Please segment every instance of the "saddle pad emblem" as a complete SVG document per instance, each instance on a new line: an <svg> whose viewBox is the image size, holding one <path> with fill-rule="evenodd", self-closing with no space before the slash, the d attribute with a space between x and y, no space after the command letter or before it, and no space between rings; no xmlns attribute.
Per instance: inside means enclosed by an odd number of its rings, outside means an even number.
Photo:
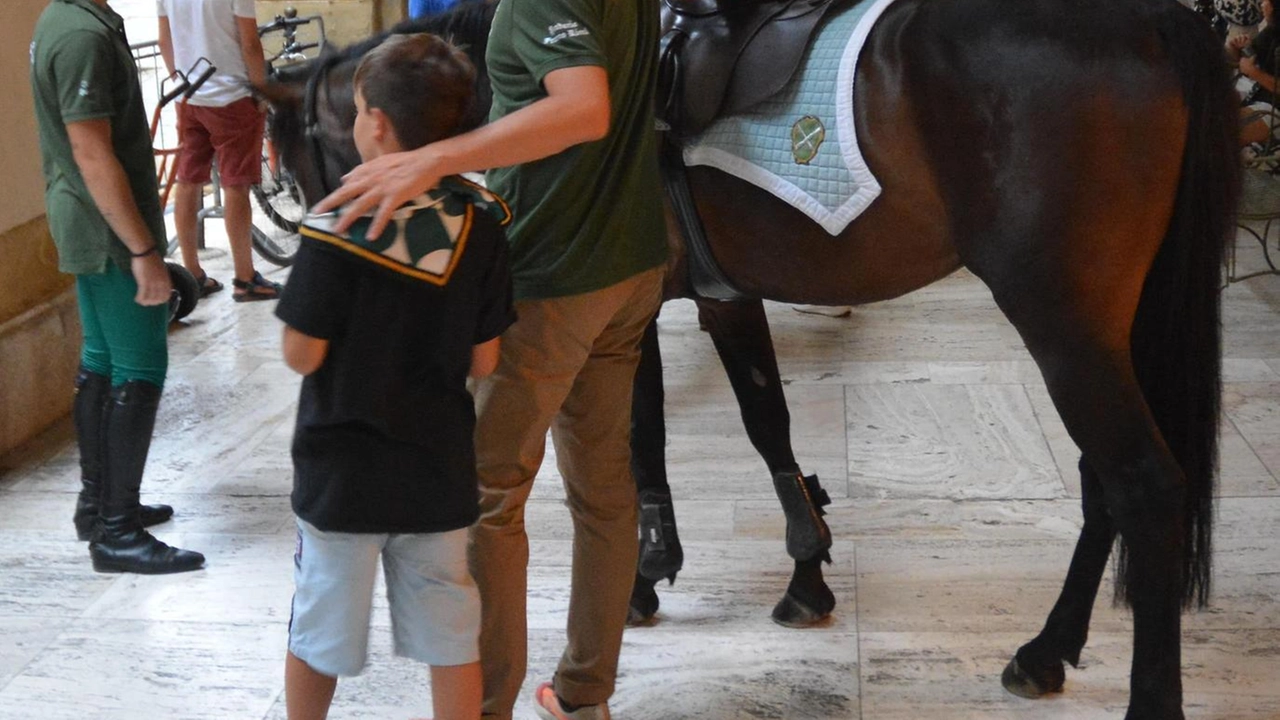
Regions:
<svg viewBox="0 0 1280 720"><path fill-rule="evenodd" d="M797 164L808 165L817 155L819 149L826 137L826 129L820 119L812 115L805 115L794 123L791 130L791 136L792 154Z"/></svg>

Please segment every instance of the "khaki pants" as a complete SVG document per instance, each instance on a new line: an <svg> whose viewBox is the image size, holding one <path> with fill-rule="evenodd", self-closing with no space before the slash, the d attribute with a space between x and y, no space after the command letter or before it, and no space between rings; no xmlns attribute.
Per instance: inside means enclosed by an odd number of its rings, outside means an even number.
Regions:
<svg viewBox="0 0 1280 720"><path fill-rule="evenodd" d="M476 383L477 425L475 434L482 516L472 530L469 560L482 600L481 661L484 672L484 714L509 719L527 670L526 590L529 549L523 509L544 456L545 435L550 429L574 527L572 574L566 647L555 676L556 692L572 705L605 703L612 694L638 553L635 485L630 472L629 432L632 384L639 357L638 342L661 300L663 268L658 267L596 292L515 304L520 319L502 336L501 359L494 374Z"/></svg>

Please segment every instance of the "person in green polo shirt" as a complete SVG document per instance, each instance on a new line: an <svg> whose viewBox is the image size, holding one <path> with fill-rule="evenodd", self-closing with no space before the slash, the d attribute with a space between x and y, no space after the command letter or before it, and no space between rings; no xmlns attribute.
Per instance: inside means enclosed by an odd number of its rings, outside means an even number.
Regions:
<svg viewBox="0 0 1280 720"><path fill-rule="evenodd" d="M169 573L198 569L205 560L201 554L171 547L153 537L144 527L167 520L173 512L169 506L142 506L139 501L140 485L167 368L167 323L171 281L162 257L165 235L149 132L136 70L124 31L123 19L102 0L53 0L40 16L31 45L31 81L43 164L47 213L62 272L74 274L84 337L73 411L81 459L82 485L73 521L79 537L88 541L94 569L103 572Z"/></svg>
<svg viewBox="0 0 1280 720"><path fill-rule="evenodd" d="M526 579L528 543L523 521L524 505L543 457L546 432L551 431L575 526L567 646L552 682L537 688L534 705L542 718L607 719L638 552L635 486L629 469L630 396L642 332L660 304L666 245L653 113L659 19L657 0L501 0L494 17L486 57L494 98L488 126L406 153L388 155L356 168L316 209L321 212L346 204L339 229L376 208L370 233L379 233L395 209L448 175L488 168L488 187L509 201L514 219L508 230L518 321L504 333L498 370L474 386L478 417L475 437L481 495L481 518L472 531L471 564L482 599L481 663L484 673L485 717L509 718L526 673Z"/></svg>

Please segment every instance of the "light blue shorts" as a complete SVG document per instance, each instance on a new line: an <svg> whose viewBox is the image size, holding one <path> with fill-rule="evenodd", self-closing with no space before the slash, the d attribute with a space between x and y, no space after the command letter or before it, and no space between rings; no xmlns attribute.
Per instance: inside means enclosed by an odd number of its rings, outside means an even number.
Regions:
<svg viewBox="0 0 1280 720"><path fill-rule="evenodd" d="M357 676L365 666L374 586L379 556L383 563L396 654L436 666L455 666L479 661L480 598L466 562L467 531L463 529L440 533L408 534L367 534L324 532L298 518L298 540L295 555L295 588L289 632L289 651L319 673L331 676Z"/></svg>

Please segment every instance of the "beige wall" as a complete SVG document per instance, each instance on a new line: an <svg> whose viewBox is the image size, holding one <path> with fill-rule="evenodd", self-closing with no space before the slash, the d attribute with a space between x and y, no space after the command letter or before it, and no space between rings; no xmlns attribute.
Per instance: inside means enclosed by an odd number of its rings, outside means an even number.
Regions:
<svg viewBox="0 0 1280 720"><path fill-rule="evenodd" d="M70 281L56 272L56 258L43 216L43 181L28 77L30 40L35 23L48 0L0 0L0 91L6 99L0 106L0 196L0 254L5 260L0 266L0 325L65 289Z"/></svg>
<svg viewBox="0 0 1280 720"><path fill-rule="evenodd" d="M28 86L29 47L33 26L48 0L0 0L0 86L6 99L0 106L0 158L4 172L0 173L0 195L4 200L0 205L0 233L43 214L43 186L39 173L39 156L31 98Z"/></svg>
<svg viewBox="0 0 1280 720"><path fill-rule="evenodd" d="M0 104L0 245L0 343L0 455L23 442L69 412L74 371L79 350L79 326L68 276L57 273L55 254L44 215L43 185L28 76L30 39L34 25L48 0L0 0L0 91L5 99Z"/></svg>

